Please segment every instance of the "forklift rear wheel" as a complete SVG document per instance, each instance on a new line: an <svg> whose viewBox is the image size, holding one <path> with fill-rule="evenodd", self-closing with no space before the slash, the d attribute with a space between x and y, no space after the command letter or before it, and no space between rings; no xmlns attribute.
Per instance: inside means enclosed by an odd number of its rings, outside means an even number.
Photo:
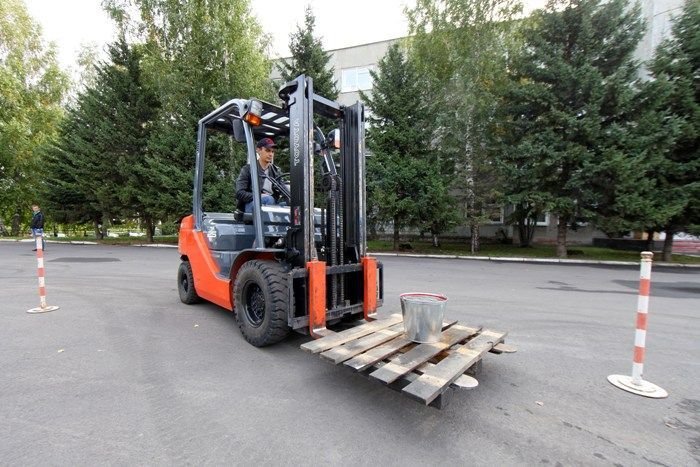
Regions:
<svg viewBox="0 0 700 467"><path fill-rule="evenodd" d="M178 290L181 301L186 304L193 304L198 302L201 300L195 290L192 270L189 261L182 261L179 266L177 278L178 282Z"/></svg>
<svg viewBox="0 0 700 467"><path fill-rule="evenodd" d="M287 323L288 297L288 284L284 269L277 263L272 261L252 260L243 265L236 275L234 286L234 308L239 327L246 340L254 346L261 347L279 342L289 334L290 329Z"/></svg>

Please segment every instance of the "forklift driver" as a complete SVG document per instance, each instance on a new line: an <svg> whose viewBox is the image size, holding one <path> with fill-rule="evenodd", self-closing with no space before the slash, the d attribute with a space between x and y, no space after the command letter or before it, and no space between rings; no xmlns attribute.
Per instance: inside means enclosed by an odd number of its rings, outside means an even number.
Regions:
<svg viewBox="0 0 700 467"><path fill-rule="evenodd" d="M259 185L261 192L261 205L273 205L278 203L281 195L281 193L270 179L280 180L281 171L273 162L276 145L272 138L264 137L256 145L257 160L258 166ZM237 208L247 213L251 213L253 209L253 198L250 165L246 164L241 170L236 183L236 188Z"/></svg>

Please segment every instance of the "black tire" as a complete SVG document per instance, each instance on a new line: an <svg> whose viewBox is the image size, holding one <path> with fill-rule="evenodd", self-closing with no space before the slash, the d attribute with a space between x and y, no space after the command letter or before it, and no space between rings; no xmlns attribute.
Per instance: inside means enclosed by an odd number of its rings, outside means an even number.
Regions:
<svg viewBox="0 0 700 467"><path fill-rule="evenodd" d="M287 322L288 311L291 307L289 300L289 291L287 279L285 272L281 265L273 261L251 260L243 265L238 272L234 284L234 308L239 327L246 341L257 347L261 347L277 343L285 338L291 332Z"/></svg>
<svg viewBox="0 0 700 467"><path fill-rule="evenodd" d="M181 301L186 304L192 304L200 302L201 300L195 289L193 275L189 261L182 261L180 264L177 275L178 289L179 296Z"/></svg>

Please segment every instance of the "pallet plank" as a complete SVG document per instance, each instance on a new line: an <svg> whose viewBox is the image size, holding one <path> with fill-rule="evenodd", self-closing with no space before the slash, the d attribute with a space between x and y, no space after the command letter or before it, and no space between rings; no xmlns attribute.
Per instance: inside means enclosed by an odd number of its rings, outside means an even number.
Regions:
<svg viewBox="0 0 700 467"><path fill-rule="evenodd" d="M388 328L379 330L371 334L359 338L344 344L332 348L321 353L320 356L325 359L331 361L335 364L338 364L372 348L382 344L396 337L405 331L402 323L398 323Z"/></svg>
<svg viewBox="0 0 700 467"><path fill-rule="evenodd" d="M344 364L356 371L363 371L372 365L393 354L402 348L413 343L405 334L402 334L397 337L385 343L356 356L349 360L344 362Z"/></svg>
<svg viewBox="0 0 700 467"><path fill-rule="evenodd" d="M414 343L405 334L401 334L396 338L356 356L349 360L344 362L345 365L351 368L355 371L364 371L376 363L390 356L405 347ZM451 325L455 323L453 320L443 324L444 328L446 324Z"/></svg>
<svg viewBox="0 0 700 467"><path fill-rule="evenodd" d="M458 389L472 389L478 386L478 381L472 376L465 374L461 374L456 380L451 383L450 387ZM418 367L412 372L405 374L402 379L406 380L407 383L411 383L420 377L426 370L435 366L435 363L426 362ZM385 363L384 362L380 362L382 367ZM378 363L377 368L380 366Z"/></svg>
<svg viewBox="0 0 700 467"><path fill-rule="evenodd" d="M371 377L387 384L391 383L417 367L442 351L478 332L478 329L457 325L455 325L442 333L440 342L432 344L421 344L403 354L393 361L388 363L370 374Z"/></svg>
<svg viewBox="0 0 700 467"><path fill-rule="evenodd" d="M321 353L321 357L331 361L335 364L341 363L388 341L398 336L404 332L403 321L390 327L362 337L338 346L332 348ZM444 320L442 326L443 331L456 323L456 320Z"/></svg>
<svg viewBox="0 0 700 467"><path fill-rule="evenodd" d="M338 345L340 345L358 338L389 327L402 321L402 316L399 314L393 314L385 319L377 320L324 337L306 343L300 346L302 349L311 353L317 353L322 352Z"/></svg>
<svg viewBox="0 0 700 467"><path fill-rule="evenodd" d="M470 341L452 352L444 359L434 366L427 369L419 378L402 389L406 394L423 402L427 405L440 395L451 384L455 381L470 367L481 358L481 356L503 340L506 333L486 330Z"/></svg>

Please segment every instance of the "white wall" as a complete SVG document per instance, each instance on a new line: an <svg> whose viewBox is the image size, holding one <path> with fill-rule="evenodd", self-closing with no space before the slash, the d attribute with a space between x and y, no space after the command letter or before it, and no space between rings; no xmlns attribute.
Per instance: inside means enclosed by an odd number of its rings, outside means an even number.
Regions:
<svg viewBox="0 0 700 467"><path fill-rule="evenodd" d="M639 44L635 53L635 58L643 62L652 58L655 49L666 37L670 36L672 29L672 18L680 14L682 10L684 0L641 0L640 3L642 9L642 13L646 21L646 32ZM646 76L645 70L640 70L640 74Z"/></svg>

